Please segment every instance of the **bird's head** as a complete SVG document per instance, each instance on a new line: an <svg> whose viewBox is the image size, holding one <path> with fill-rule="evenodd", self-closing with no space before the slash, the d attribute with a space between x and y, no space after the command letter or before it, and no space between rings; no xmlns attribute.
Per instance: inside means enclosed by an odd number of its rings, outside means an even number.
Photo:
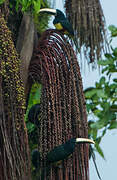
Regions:
<svg viewBox="0 0 117 180"><path fill-rule="evenodd" d="M54 15L60 18L65 18L65 16L63 12L58 9L56 9L56 14Z"/></svg>

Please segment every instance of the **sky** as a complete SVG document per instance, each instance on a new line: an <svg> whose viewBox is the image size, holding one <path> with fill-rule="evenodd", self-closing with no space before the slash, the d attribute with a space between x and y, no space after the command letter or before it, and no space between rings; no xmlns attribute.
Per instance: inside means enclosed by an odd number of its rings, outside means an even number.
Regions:
<svg viewBox="0 0 117 180"><path fill-rule="evenodd" d="M117 130L110 130L112 131L108 131L108 132L104 137L101 143L101 147L104 153L105 157L106 160L103 160L97 153L96 156L96 160L97 164L102 180L117 180L117 140ZM102 7L106 20L107 27L112 24L116 26L117 28L117 0L100 0ZM83 84L84 88L91 87L89 86L94 86L95 82L100 78L98 70L93 71L89 70L86 66L85 72L86 73L82 72ZM90 180L99 180L98 175L97 177L96 171L94 165L92 161L90 161ZM56 3L56 8L63 10L63 5L62 0L57 0ZM114 42L113 40L113 46L116 47L117 47L117 38Z"/></svg>
<svg viewBox="0 0 117 180"><path fill-rule="evenodd" d="M117 178L117 141L117 130L110 130L112 131L108 131L108 132L104 137L101 143L101 147L103 150L105 157L106 160L103 160L97 153L96 156L96 160L99 171L102 178L102 180L116 180ZM110 25L115 25L117 28L117 0L112 0L110 1L104 0L99 1L101 2L103 10L106 20L107 27ZM89 82L90 79L93 86L95 80L99 78L99 76L98 72L92 72L94 73L90 73L89 80L87 78L87 83L85 80L86 80L86 76L84 74L84 81L85 81L84 86L87 86ZM90 162L90 180L99 180L98 175L97 177L95 169L93 163L94 162ZM113 41L113 46L116 47L117 47L117 37L116 40Z"/></svg>

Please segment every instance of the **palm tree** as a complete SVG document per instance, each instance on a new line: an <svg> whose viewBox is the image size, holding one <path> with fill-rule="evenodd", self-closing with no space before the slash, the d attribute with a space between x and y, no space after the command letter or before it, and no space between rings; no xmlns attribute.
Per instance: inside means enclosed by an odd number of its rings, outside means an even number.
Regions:
<svg viewBox="0 0 117 180"><path fill-rule="evenodd" d="M54 147L64 143L69 139L75 137L88 137L88 129L85 104L79 65L74 51L71 45L63 34L55 30L48 30L42 33L42 29L46 29L49 17L45 15L39 17L37 16L34 4L23 5L21 1L13 1L6 0L0 7L0 60L1 58L0 67L1 72L0 77L1 92L0 93L1 113L0 130L1 138L0 143L2 147L0 150L0 179L18 179L22 180L31 178L30 173L30 166L29 146L31 151L37 145L41 155L41 166L35 178L39 178L42 172L44 172L45 178L54 179L72 179L89 180L88 157L88 148L87 144L77 146L72 156L62 161L60 165L55 167L52 163L48 173L47 174L46 161L46 154L54 148ZM90 62L94 62L94 59L98 59L101 55L103 43L105 42L105 22L103 13L100 4L98 0L94 1L89 0L69 1L66 0L65 5L67 17L72 24L75 34L75 39L77 39L77 45L80 49L83 46L85 56L90 59ZM40 122L40 126L35 128L35 124L33 127L35 130L28 134L31 139L27 137L27 132L24 120L28 117L23 115L27 113L25 108L28 107L29 99L32 87L35 82L41 84L42 89L39 101L42 114L39 116ZM37 136L36 143L32 145L32 139L31 135L35 136L35 132ZM42 7L49 7L47 1L42 1ZM28 13L22 13L22 6L25 10L28 10ZM9 32L9 28L13 33ZM18 53L19 54L22 61L19 58ZM18 9L16 12L15 7ZM34 51L35 47L38 48ZM7 23L6 26L5 19Z"/></svg>

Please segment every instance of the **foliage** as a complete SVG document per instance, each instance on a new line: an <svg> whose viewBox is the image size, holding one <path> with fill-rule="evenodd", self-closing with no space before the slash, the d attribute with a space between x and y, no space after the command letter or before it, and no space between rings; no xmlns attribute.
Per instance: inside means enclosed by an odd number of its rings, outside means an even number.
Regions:
<svg viewBox="0 0 117 180"><path fill-rule="evenodd" d="M4 3L5 0L0 0L0 6L3 2Z"/></svg>
<svg viewBox="0 0 117 180"><path fill-rule="evenodd" d="M40 104L41 93L42 85L38 83L34 83L31 88L28 100L28 104L25 116L25 120L28 132L29 144L31 150L32 150L37 147L38 141L37 127L33 124L29 122L28 118L28 114L30 109L34 104L38 104L38 103Z"/></svg>
<svg viewBox="0 0 117 180"><path fill-rule="evenodd" d="M41 5L45 4L44 3L43 0L17 0L16 3L16 9L17 11L20 6L23 7L20 9L24 12L29 11L31 11L35 14L37 14L39 12Z"/></svg>
<svg viewBox="0 0 117 180"><path fill-rule="evenodd" d="M101 60L97 63L102 67L102 75L98 83L97 81L94 87L87 88L85 91L84 90L87 103L87 110L89 117L90 117L94 118L89 121L89 136L90 136L96 141L96 145L95 147L99 154L104 158L104 155L99 145L101 141L103 136L106 134L107 130L116 129L117 127L117 76L115 76L115 73L117 73L117 48L113 48L111 45L111 52L105 54L105 60ZM117 28L114 26L109 26L109 30L111 31L111 36L112 38L116 36L117 36Z"/></svg>
<svg viewBox="0 0 117 180"><path fill-rule="evenodd" d="M36 27L37 32L40 33L37 35L41 35L40 34L47 29L50 15L46 14L40 15L39 12L40 8L49 8L50 5L49 0L15 0L11 0L9 5L10 9L10 13L8 21L8 25L11 30L15 34L15 38L12 39L15 39L15 43L16 43L19 30L19 25L20 27L22 17L24 12L25 12L33 16Z"/></svg>

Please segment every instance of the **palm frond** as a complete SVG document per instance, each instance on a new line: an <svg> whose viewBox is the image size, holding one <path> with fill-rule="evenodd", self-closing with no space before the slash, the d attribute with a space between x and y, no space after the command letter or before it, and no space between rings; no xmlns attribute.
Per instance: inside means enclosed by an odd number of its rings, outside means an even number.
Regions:
<svg viewBox="0 0 117 180"><path fill-rule="evenodd" d="M85 101L83 92L82 81L80 73L80 69L78 63L75 53L72 47L61 33L56 30L48 30L43 33L33 57L30 64L29 68L29 72L28 81L30 85L37 82L42 84L42 91L40 103L41 115L40 119L39 138L39 148L41 155L42 159L45 159L45 161L41 163L42 169L46 166L46 157L47 153L53 149L54 147L64 143L69 139L73 137L88 137L88 129L86 113ZM50 167L49 180L55 180L58 175L58 179L70 179L70 177L75 177L72 179L77 179L84 180L89 179L88 168L88 145L79 145L76 149L72 157L70 157L66 160L61 163L61 168L54 169L56 168L52 166ZM54 172L57 170L57 173ZM44 178L47 179L47 177Z"/></svg>
<svg viewBox="0 0 117 180"><path fill-rule="evenodd" d="M75 38L77 42L77 46L81 49L82 49L85 56L88 60L88 62L92 63L99 59L102 55L103 52L105 52L108 45L106 37L106 30L105 19L101 5L99 0L77 0L79 1L74 0L68 1L70 0L66 0L65 3L66 13L68 18L72 25L75 32Z"/></svg>
<svg viewBox="0 0 117 180"><path fill-rule="evenodd" d="M11 33L8 28L2 15L0 11L0 179L13 179L22 180L27 178L30 179L30 164L29 155L28 140L25 123L24 124L25 102L24 88L20 72L20 66L21 62L19 58L15 48L11 37Z"/></svg>

